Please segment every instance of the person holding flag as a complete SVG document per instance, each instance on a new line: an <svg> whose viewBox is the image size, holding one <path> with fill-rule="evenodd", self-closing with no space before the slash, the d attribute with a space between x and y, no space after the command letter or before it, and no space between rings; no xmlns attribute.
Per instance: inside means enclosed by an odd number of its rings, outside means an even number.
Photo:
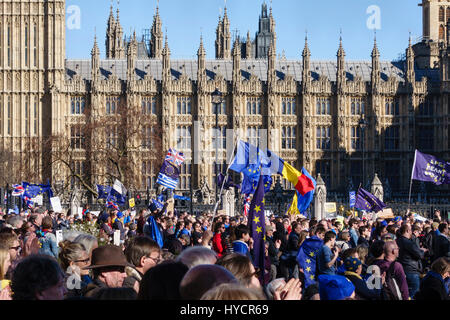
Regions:
<svg viewBox="0 0 450 320"><path fill-rule="evenodd" d="M325 230L323 226L316 227L315 233L312 237L305 239L301 245L297 257L297 261L300 267L303 271L305 279L304 283L306 288L313 284L317 282L316 275L316 262L318 254L323 245L323 239L325 234Z"/></svg>
<svg viewBox="0 0 450 320"><path fill-rule="evenodd" d="M266 231L265 224L264 201L264 180L262 174L259 179L258 185L254 194L250 207L248 219L248 227L250 231L251 237L253 240L253 263L254 267L260 269L260 280L263 286L266 285L264 280L265 260L265 237Z"/></svg>

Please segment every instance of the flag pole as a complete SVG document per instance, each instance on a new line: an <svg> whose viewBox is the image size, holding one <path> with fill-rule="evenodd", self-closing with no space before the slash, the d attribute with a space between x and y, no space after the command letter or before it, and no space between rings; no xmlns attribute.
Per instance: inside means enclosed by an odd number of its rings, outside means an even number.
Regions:
<svg viewBox="0 0 450 320"><path fill-rule="evenodd" d="M226 171L226 174L222 183L220 191L218 197L218 199L215 205L212 218L211 217L211 221L210 226L212 230L212 224L215 218L217 212L218 206L221 201L221 196L223 191L224 185L228 177L229 173L229 169L234 161L230 161ZM237 144L238 138L238 136L237 136L233 146L233 151L231 155L232 156L234 155ZM230 159L231 160L231 156Z"/></svg>
<svg viewBox="0 0 450 320"><path fill-rule="evenodd" d="M415 150L414 160L412 168L410 183L409 193L408 202L408 208L407 213L409 213L410 209L410 204L411 196L412 186L413 174L415 166L416 160L417 150Z"/></svg>

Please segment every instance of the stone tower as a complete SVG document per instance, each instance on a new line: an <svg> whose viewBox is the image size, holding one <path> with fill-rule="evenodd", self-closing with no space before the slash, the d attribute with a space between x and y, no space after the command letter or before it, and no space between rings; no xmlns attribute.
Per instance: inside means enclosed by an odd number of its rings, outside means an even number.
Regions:
<svg viewBox="0 0 450 320"><path fill-rule="evenodd" d="M61 94L65 73L65 0L36 1L22 0L13 1L1 0L0 31L2 37L0 43L0 147L13 152L14 156L14 168L29 168L36 176L26 178L39 180L45 177L50 177L50 170L44 173L42 169L42 163L48 161L42 149L42 141L45 137L59 132L62 128L58 117L62 118L62 112L63 106ZM29 152L35 152L35 157L30 157Z"/></svg>
<svg viewBox="0 0 450 320"><path fill-rule="evenodd" d="M266 58L268 54L269 48L273 42L274 49L276 53L276 42L275 27L275 23L274 19L272 15L272 10L270 7L270 13L268 16L267 8L267 4L264 2L262 6L261 13L259 20L259 29L256 34L256 38L255 42L256 50L255 58Z"/></svg>
<svg viewBox="0 0 450 320"><path fill-rule="evenodd" d="M447 22L450 17L450 0L422 0L422 3L418 5L422 6L423 20L423 37L426 39L430 39L437 42L440 41L446 41Z"/></svg>
<svg viewBox="0 0 450 320"><path fill-rule="evenodd" d="M226 6L224 10L224 15L223 19L219 17L219 21L218 26L216 30L216 40L215 44L216 50L216 59L231 59L231 42L230 23L227 15L227 11Z"/></svg>
<svg viewBox="0 0 450 320"><path fill-rule="evenodd" d="M107 59L125 59L125 47L123 39L123 29L120 23L119 13L119 9L117 9L117 18L114 18L112 5L110 9L110 14L107 25L106 43L106 55Z"/></svg>
<svg viewBox="0 0 450 320"><path fill-rule="evenodd" d="M153 24L151 30L151 52L150 54L151 58L161 59L162 57L163 41L162 24L161 19L159 13L159 9L160 8L156 7L156 12L153 20Z"/></svg>

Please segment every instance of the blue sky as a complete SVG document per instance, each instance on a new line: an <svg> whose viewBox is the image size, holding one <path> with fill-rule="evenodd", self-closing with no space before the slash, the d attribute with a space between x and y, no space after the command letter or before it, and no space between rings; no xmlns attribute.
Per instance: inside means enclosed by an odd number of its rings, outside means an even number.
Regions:
<svg viewBox="0 0 450 320"><path fill-rule="evenodd" d="M300 59L304 45L305 31L308 30L308 40L313 60L335 60L341 30L347 60L369 60L373 45L374 30L367 27L367 21L372 17L372 13L366 13L368 7L375 5L379 7L381 27L376 33L382 61L395 59L406 49L410 31L414 40L422 35L422 11L418 4L421 0L272 0L272 7L276 23L277 41L277 54L284 52L287 59ZM224 6L224 0L159 0L159 9L163 25L163 33L167 29L171 57L175 59L196 57L200 37L202 33L208 59L213 59L215 54L214 43L218 17ZM97 34L101 55L105 56L105 44L106 25L112 0L66 0L66 7L77 5L80 10L80 28L66 28L66 55L68 59L89 58L95 33ZM121 0L119 4L121 25L128 36L133 29L140 37L143 29L151 28L157 0ZM227 9L232 33L237 29L242 37L250 31L252 39L258 28L258 20L263 0L227 0ZM66 13L66 19L73 19L73 14ZM114 12L117 7L117 1L113 0ZM266 0L269 7L271 0Z"/></svg>

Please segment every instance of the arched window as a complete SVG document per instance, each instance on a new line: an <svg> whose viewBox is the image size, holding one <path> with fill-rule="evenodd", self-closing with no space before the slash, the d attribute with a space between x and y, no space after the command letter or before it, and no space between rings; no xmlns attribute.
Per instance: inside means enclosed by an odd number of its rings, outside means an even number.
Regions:
<svg viewBox="0 0 450 320"><path fill-rule="evenodd" d="M444 7L441 6L439 9L439 21L441 22L445 22L445 11Z"/></svg>
<svg viewBox="0 0 450 320"><path fill-rule="evenodd" d="M439 40L444 40L445 38L445 29L443 25L442 24L439 28Z"/></svg>

